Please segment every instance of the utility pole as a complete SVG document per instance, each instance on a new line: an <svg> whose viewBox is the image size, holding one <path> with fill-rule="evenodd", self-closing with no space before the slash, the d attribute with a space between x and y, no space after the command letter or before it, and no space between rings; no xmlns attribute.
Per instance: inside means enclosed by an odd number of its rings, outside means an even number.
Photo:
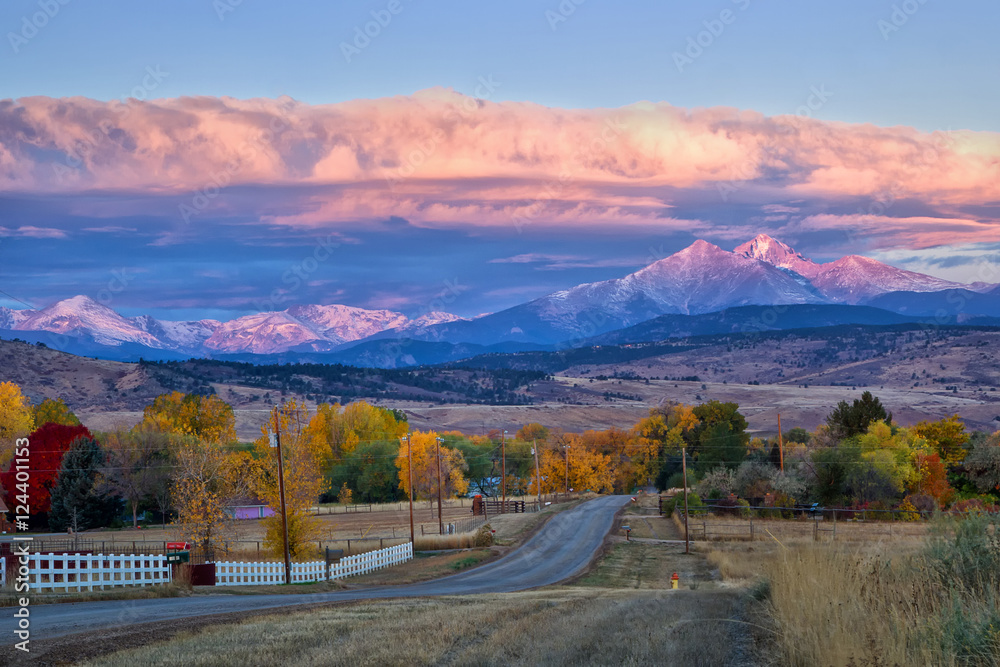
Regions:
<svg viewBox="0 0 1000 667"><path fill-rule="evenodd" d="M285 584L291 584L291 566L288 539L287 516L284 484L283 467L283 459L281 447L280 428L280 413L278 407L274 407L275 425L275 442L277 450L279 491L283 534L283 545L285 569Z"/></svg>
<svg viewBox="0 0 1000 667"><path fill-rule="evenodd" d="M437 470L438 484L438 507L439 529L439 534L443 534L442 501L442 478L440 450L441 437L436 437Z"/></svg>
<svg viewBox="0 0 1000 667"><path fill-rule="evenodd" d="M506 513L506 477L505 454L505 442L506 430L503 430L501 435L502 439L502 498L501 513Z"/></svg>
<svg viewBox="0 0 1000 667"><path fill-rule="evenodd" d="M409 494L409 512L410 530L411 544L413 544L415 536L414 529L413 506L413 485L412 462L412 454L409 434L400 437L400 441L405 440L407 447Z"/></svg>
<svg viewBox="0 0 1000 667"><path fill-rule="evenodd" d="M779 447L780 469L783 473L784 470L783 459L783 438L782 433L780 413L777 414L778 426L778 441Z"/></svg>
<svg viewBox="0 0 1000 667"><path fill-rule="evenodd" d="M684 514L685 536L685 553L689 555L689 542L688 519L688 487L686 471L686 447L682 446L682 464L684 491Z"/></svg>
<svg viewBox="0 0 1000 667"><path fill-rule="evenodd" d="M568 496L570 488L569 487L569 453L570 445L564 445L565 453L565 491Z"/></svg>
<svg viewBox="0 0 1000 667"><path fill-rule="evenodd" d="M539 511L541 511L542 505L542 496L540 478L539 460L538 458L537 441L533 439L533 445L532 452L534 456L536 472L536 488L538 496L538 503Z"/></svg>

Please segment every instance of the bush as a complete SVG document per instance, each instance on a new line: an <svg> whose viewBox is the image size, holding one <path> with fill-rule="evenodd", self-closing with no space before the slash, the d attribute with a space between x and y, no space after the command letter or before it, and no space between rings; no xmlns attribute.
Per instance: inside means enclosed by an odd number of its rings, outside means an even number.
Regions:
<svg viewBox="0 0 1000 667"><path fill-rule="evenodd" d="M900 513L894 516L901 521L916 521L920 519L920 514L918 513L916 508L907 497L899 506Z"/></svg>
<svg viewBox="0 0 1000 667"><path fill-rule="evenodd" d="M722 466L720 466L708 472L695 487L698 494L702 497L713 499L721 498L735 492L736 488L734 472Z"/></svg>
<svg viewBox="0 0 1000 667"><path fill-rule="evenodd" d="M666 516L670 516L674 514L675 509L683 510L684 504L684 498L683 493L677 493L665 503L664 508ZM689 511L691 510L703 508L705 505L699 496L694 493L688 493L688 505Z"/></svg>
<svg viewBox="0 0 1000 667"><path fill-rule="evenodd" d="M925 494L913 494L908 496L904 499L904 503L909 502L916 510L922 514L932 514L937 510L938 506L936 501L932 496Z"/></svg>
<svg viewBox="0 0 1000 667"><path fill-rule="evenodd" d="M476 533L474 545L477 547L488 547L494 545L494 535L490 524L484 524Z"/></svg>

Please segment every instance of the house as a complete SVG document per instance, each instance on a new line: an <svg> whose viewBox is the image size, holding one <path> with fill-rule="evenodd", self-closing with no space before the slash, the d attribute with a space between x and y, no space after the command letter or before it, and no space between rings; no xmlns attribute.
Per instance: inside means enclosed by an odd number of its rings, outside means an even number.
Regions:
<svg viewBox="0 0 1000 667"><path fill-rule="evenodd" d="M259 498L242 498L237 500L234 504L227 507L226 512L232 518L237 520L254 519L260 519L275 515L274 510L261 502Z"/></svg>

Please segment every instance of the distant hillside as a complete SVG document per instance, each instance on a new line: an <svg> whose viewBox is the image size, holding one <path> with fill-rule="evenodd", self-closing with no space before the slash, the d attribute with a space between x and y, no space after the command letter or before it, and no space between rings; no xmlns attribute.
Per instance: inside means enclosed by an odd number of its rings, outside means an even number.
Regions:
<svg viewBox="0 0 1000 667"><path fill-rule="evenodd" d="M174 390L189 393L219 393L226 400L243 407L261 408L279 401L282 396L304 396L316 401L348 402L357 399L417 401L440 404L452 403L524 405L532 403L526 387L545 377L545 373L536 371L424 368L401 370L364 369L343 365L302 364L262 365L214 360L126 363L81 357L24 342L0 340L0 379L18 383L33 402L48 398L62 398L73 410L118 411L137 411L149 404L156 396Z"/></svg>
<svg viewBox="0 0 1000 667"><path fill-rule="evenodd" d="M920 322L920 318L901 315L881 309L863 306L804 304L793 304L782 306L747 306L731 308L718 312L699 315L665 315L634 326L607 333L584 341L584 345L611 345L655 341L673 338L707 335L753 333L767 331L825 327L849 324L876 325L888 325L914 323Z"/></svg>

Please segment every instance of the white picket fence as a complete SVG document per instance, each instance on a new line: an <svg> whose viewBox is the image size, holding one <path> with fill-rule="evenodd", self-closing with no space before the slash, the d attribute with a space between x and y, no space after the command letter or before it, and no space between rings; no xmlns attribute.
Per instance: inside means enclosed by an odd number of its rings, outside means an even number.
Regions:
<svg viewBox="0 0 1000 667"><path fill-rule="evenodd" d="M171 582L171 569L164 555L53 554L32 553L29 557L29 590L37 591L63 589L68 592L109 588L163 584Z"/></svg>
<svg viewBox="0 0 1000 667"><path fill-rule="evenodd" d="M338 562L330 566L330 579L338 579L363 574L411 560L413 556L412 542L343 558ZM230 586L284 583L284 564L279 562L240 563L235 562L216 562L216 586ZM313 562L292 564L292 581L297 583L322 581L326 579L325 564L322 560Z"/></svg>

